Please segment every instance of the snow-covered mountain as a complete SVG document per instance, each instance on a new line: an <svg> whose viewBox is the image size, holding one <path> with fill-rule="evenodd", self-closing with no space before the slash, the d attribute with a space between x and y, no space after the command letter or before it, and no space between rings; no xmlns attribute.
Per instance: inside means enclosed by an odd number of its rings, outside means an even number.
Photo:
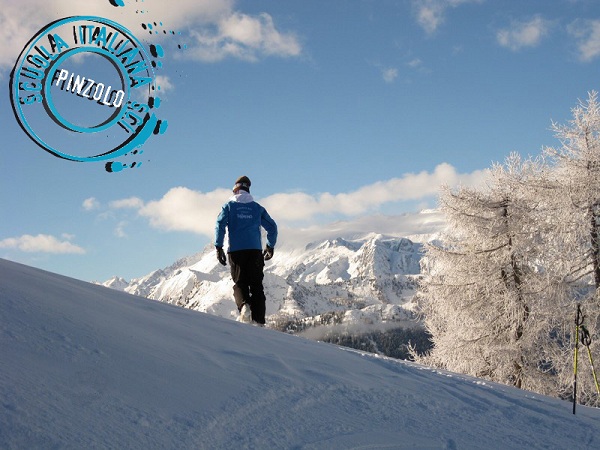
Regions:
<svg viewBox="0 0 600 450"><path fill-rule="evenodd" d="M118 290L124 290L129 286L129 282L127 282L124 278L116 276L113 276L113 277L103 283L94 283L97 284L102 284L103 286Z"/></svg>
<svg viewBox="0 0 600 450"><path fill-rule="evenodd" d="M0 449L280 449L331 450L355 448L388 449L592 449L600 445L600 409L578 406L575 416L568 402L469 377L305 339L148 300L0 259Z"/></svg>
<svg viewBox="0 0 600 450"><path fill-rule="evenodd" d="M412 301L420 271L422 245L405 238L390 237L377 234L370 234L360 238L350 239L336 238L310 244L301 249L276 249L275 257L266 265L264 282L267 299L267 317L270 322L290 320L313 320L326 313L336 312L343 313L342 321L346 323L367 323L398 322L412 319ZM221 266L216 260L214 248L208 245L203 252L183 259L169 267L155 271L143 277L133 280L126 285L110 280L103 285L117 288L133 294L228 318L236 317L237 313L232 296L232 284L228 267Z"/></svg>

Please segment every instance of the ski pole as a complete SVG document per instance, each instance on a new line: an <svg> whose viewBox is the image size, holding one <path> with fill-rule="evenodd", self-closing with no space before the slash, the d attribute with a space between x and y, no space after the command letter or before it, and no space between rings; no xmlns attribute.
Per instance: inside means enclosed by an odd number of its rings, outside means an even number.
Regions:
<svg viewBox="0 0 600 450"><path fill-rule="evenodd" d="M576 414L577 392L577 377L578 355L579 332L579 328L583 323L583 319L581 312L580 304L577 304L577 309L575 322L576 326L575 329L576 333L575 340L574 363L574 372L573 395L573 414Z"/></svg>
<svg viewBox="0 0 600 450"><path fill-rule="evenodd" d="M595 370L591 351L590 347L591 343L591 337L589 332L585 326L582 325L580 326L582 335L581 336L581 343L586 346L592 370L593 377L594 379L595 385L598 395L600 395L600 388Z"/></svg>

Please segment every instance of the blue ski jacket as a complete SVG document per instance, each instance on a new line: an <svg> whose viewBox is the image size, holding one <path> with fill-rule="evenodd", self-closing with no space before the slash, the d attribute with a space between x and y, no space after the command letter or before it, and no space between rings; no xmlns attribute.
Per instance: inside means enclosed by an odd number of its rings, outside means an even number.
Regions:
<svg viewBox="0 0 600 450"><path fill-rule="evenodd" d="M226 228L228 232L229 245L228 252L252 249L262 250L261 233L261 225L267 232L266 241L267 245L274 248L277 240L277 226L264 207L254 201L252 196L245 191L241 191L232 197L223 207L217 219L215 229L215 246L222 247L224 242Z"/></svg>

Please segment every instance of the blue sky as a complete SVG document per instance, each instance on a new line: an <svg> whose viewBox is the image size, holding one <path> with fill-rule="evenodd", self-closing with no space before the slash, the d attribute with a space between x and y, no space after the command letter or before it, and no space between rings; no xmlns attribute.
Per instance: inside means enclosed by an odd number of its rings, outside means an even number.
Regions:
<svg viewBox="0 0 600 450"><path fill-rule="evenodd" d="M124 7L113 7L108 0L90 0L86 2L0 0L0 80L6 85L0 106L3 143L0 158L0 257L88 280L104 280L113 275L136 278L200 250L211 241L215 219L236 178L244 174L252 178L252 192L281 225L280 243L293 245L311 236L326 235L330 230L399 233L410 232L416 226L407 214L435 206L439 184L484 183L486 168L513 152L536 155L543 147L559 145L549 129L552 121L563 123L570 119L570 110L591 91L600 89L600 5L593 0L520 1L484 0L369 1L349 0L320 1L148 0L141 2L124 0ZM37 146L20 128L10 106L9 75L24 47L37 31L58 18L89 14L108 18L129 29L144 45L159 44L166 52L155 72L162 102L156 114L169 123L166 133L149 138L140 154L123 158L124 163L138 162L138 167L108 174L101 162L72 162L55 157ZM168 33L151 34L140 25L157 22ZM72 115L84 114L88 103L73 101ZM90 57L76 61L81 71L92 70Z"/></svg>

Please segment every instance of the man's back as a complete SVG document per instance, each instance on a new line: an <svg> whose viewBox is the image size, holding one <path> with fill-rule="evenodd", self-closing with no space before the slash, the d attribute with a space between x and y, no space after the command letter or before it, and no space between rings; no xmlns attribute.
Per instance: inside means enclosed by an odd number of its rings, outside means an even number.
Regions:
<svg viewBox="0 0 600 450"><path fill-rule="evenodd" d="M227 227L229 236L229 252L251 249L262 250L261 233L260 226L264 227L267 232L267 245L273 247L277 237L277 228L275 222L261 205L254 201L252 195L242 190L241 192L233 196L223 207L220 215L217 220L217 244L223 245L221 239L224 235L225 227Z"/></svg>

